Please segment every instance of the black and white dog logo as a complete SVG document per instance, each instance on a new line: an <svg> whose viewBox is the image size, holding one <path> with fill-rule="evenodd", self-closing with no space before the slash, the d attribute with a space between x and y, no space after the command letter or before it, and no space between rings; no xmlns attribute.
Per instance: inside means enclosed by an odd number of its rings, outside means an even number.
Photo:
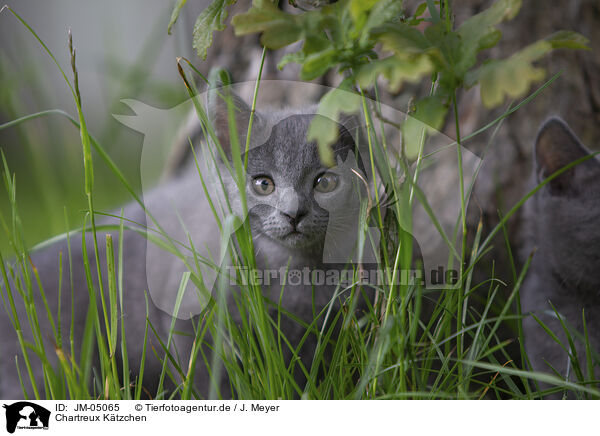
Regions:
<svg viewBox="0 0 600 436"><path fill-rule="evenodd" d="M31 402L22 401L7 405L2 405L6 410L6 428L9 433L14 433L17 428L22 429L48 429L51 412L43 407Z"/></svg>

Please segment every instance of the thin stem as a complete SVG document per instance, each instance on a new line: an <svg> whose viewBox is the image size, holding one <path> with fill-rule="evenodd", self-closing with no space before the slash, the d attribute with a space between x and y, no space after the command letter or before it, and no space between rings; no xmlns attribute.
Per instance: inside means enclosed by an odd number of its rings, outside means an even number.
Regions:
<svg viewBox="0 0 600 436"><path fill-rule="evenodd" d="M244 168L247 169L248 163L248 157L250 144L251 134L255 112L256 110L256 105L259 87L261 80L266 53L266 49L267 48L263 47L257 80L255 86L250 114L247 133L246 137L245 152L245 157Z"/></svg>
<svg viewBox="0 0 600 436"><path fill-rule="evenodd" d="M464 190L464 180L463 167L462 150L460 134L459 117L457 104L456 91L454 91L452 99L454 112L457 150L460 192L462 230L461 253L459 271L459 275L460 279L458 288L457 301L457 331L462 331L466 315L466 306L464 306L464 292L462 280L464 273L464 267L466 252L466 237L467 233L466 224L466 212ZM464 335L462 334L457 337L457 354L460 361L463 357ZM462 380L462 365L458 365L459 380Z"/></svg>

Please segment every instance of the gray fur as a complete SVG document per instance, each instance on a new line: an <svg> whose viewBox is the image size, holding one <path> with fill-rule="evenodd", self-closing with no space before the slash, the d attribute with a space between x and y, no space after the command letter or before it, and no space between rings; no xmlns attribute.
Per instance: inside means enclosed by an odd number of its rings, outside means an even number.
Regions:
<svg viewBox="0 0 600 436"><path fill-rule="evenodd" d="M348 234L356 234L356 214L358 210L357 179L348 173L340 173L340 187L334 193L322 194L314 192L314 180L325 168L320 162L315 144L306 142L306 132L315 108L308 108L303 111L256 112L248 163L247 183L248 217L253 234L257 267L261 269L335 267L323 264L323 252L326 234L338 234L348 241ZM174 302L183 269L169 254L151 247L144 237L132 231L124 233L124 305L126 336L133 381L141 358L145 319L144 292L149 289L152 299L161 307L166 307L160 301ZM210 216L208 201L203 192L195 165L182 166L180 176L160 186L145 196L145 204L151 212L164 213L163 227L176 233L180 218L193 237L195 246L219 247L220 235L215 223L205 217ZM70 300L68 268L63 268L62 332L69 332L71 306L74 302L75 350L79 351L87 307L89 302L85 275L83 271L83 253L79 237L72 238L74 301ZM19 398L23 395L16 374L15 356L19 356L19 365L28 393L32 393L14 330L4 310L0 313L0 324L4 337L0 344L0 398ZM313 319L314 302L317 313L331 300L335 290L334 286L294 286L287 284L282 300L282 307L309 324ZM67 251L66 241L32 253L32 261L38 270L53 313L58 311L58 253L62 251L65 260ZM217 100L210 103L208 112L215 126L217 135L231 158L225 106ZM237 186L220 161L219 166L224 179L225 192L215 183L208 189L214 195L227 195L234 212L240 213L241 205ZM148 316L163 340L167 338L171 317L151 303ZM269 175L276 183L276 190L271 196L259 198L251 186L253 176ZM144 385L151 391L155 387L161 367L152 352L148 351ZM345 130L334 147L339 164L346 160L354 146L353 137ZM244 146L249 109L239 98L235 98L240 144ZM283 318L281 329L293 345L298 344L306 330L295 322ZM191 347L190 336L175 337L175 345L182 361L187 364ZM129 204L124 211L124 217L143 224L147 219L143 210L136 204ZM206 395L209 382L207 371L198 358L196 383L202 394ZM309 366L316 341L314 337L305 342L302 359ZM40 298L35 298L43 331L49 332L50 327ZM264 287L263 292L274 301L278 301L281 288L278 284ZM52 362L57 362L49 334L45 337L46 353ZM192 333L191 322L179 319L177 330ZM43 386L41 370L34 357L34 371L38 387ZM21 322L29 330L22 301L17 297ZM88 236L86 248L91 265L95 266L91 240ZM149 349L161 348L151 331ZM350 218L332 224L330 214ZM201 168L214 175L206 162L201 162ZM99 234L100 247L104 247L104 234ZM100 264L105 265L105 254L102 248ZM26 340L33 341L31 332L25 331ZM289 235L294 225L299 234ZM178 211L178 216L167 213L172 209ZM118 234L112 234L117 247ZM33 285L34 294L38 295L37 286ZM229 301L230 311L236 307ZM183 313L188 309L184 300ZM358 166L364 171L360 158ZM220 383L226 387L225 377ZM174 238L181 240L181 233Z"/></svg>
<svg viewBox="0 0 600 436"><path fill-rule="evenodd" d="M583 333L582 311L584 310L591 345L595 353L600 352L600 164L596 158L592 158L567 171L551 181L534 196L527 209L527 221L531 243L529 249L536 247L528 276L522 288L522 303L524 313L533 312L555 332L568 349L568 343L559 322L554 315L550 302L573 329ZM542 126L536 141L535 175L537 184L569 163L589 155L587 151L563 121L553 117ZM524 318L524 332L527 352L535 370L550 372L549 363L562 377L567 378L569 358L567 352L549 337L531 316ZM577 356L582 368L586 368L585 349L581 341L576 340ZM598 370L599 361L595 360L596 376L600 374ZM574 380L571 369L570 381Z"/></svg>

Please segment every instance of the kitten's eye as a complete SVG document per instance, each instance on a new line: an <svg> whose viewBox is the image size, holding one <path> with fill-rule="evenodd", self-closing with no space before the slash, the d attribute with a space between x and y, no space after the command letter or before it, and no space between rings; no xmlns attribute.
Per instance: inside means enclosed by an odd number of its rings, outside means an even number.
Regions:
<svg viewBox="0 0 600 436"><path fill-rule="evenodd" d="M260 176L255 178L254 178L252 182L252 186L254 190L257 194L265 196L271 194L275 189L275 185L273 181L270 177L264 176Z"/></svg>
<svg viewBox="0 0 600 436"><path fill-rule="evenodd" d="M338 175L331 173L324 173L315 179L314 189L319 192L324 193L328 193L333 191L337 187L338 183Z"/></svg>

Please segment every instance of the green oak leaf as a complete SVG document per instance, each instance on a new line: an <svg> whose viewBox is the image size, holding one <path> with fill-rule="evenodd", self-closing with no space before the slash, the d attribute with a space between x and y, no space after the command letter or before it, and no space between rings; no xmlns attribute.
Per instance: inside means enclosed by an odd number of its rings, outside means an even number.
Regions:
<svg viewBox="0 0 600 436"><path fill-rule="evenodd" d="M541 80L545 77L545 70L532 64L554 49L563 48L588 49L587 39L581 35L574 32L561 31L528 46L504 60L490 60L474 72L467 74L466 84L470 86L479 82L482 101L486 107L490 108L500 105L506 96L513 98L518 98L525 94L532 84Z"/></svg>
<svg viewBox="0 0 600 436"><path fill-rule="evenodd" d="M197 52L198 56L205 60L207 56L207 50L212 45L213 31L221 31L225 29L225 21L228 15L227 7L235 4L237 0L214 0L198 17L194 26L193 33L193 47ZM178 15L179 11L177 7L179 3L173 13ZM183 4L178 8L180 9Z"/></svg>
<svg viewBox="0 0 600 436"><path fill-rule="evenodd" d="M403 15L403 5L401 0L380 0L371 10L360 33L361 33L360 40L362 44L366 44L371 37L370 30L389 22L398 22Z"/></svg>
<svg viewBox="0 0 600 436"><path fill-rule="evenodd" d="M317 141L320 159L326 166L333 166L335 162L331 146L336 140L339 134L337 121L339 120L342 113L350 114L358 111L361 106L361 96L351 91L347 88L350 83L346 79L339 87L332 90L327 93L322 97L317 110L317 114L311 122L307 135L307 141Z"/></svg>
<svg viewBox="0 0 600 436"><path fill-rule="evenodd" d="M576 32L563 30L556 32L545 39L545 40L551 44L553 49L558 49L562 48L569 49L575 49L592 50L589 46L589 40L584 36Z"/></svg>
<svg viewBox="0 0 600 436"><path fill-rule="evenodd" d="M253 6L245 13L236 15L232 20L234 27L236 36L244 35L258 32L262 32L261 39L261 43L266 47L272 49L277 49L288 45L300 39L303 35L303 30L300 24L301 16L287 14L279 9L275 4L265 0L253 2Z"/></svg>
<svg viewBox="0 0 600 436"><path fill-rule="evenodd" d="M310 55L324 50L331 46L331 42L325 37L321 35L307 35L302 48L300 51L289 53L283 56L277 66L280 70L289 63L303 64L305 60Z"/></svg>
<svg viewBox="0 0 600 436"><path fill-rule="evenodd" d="M171 34L172 26L174 25L178 18L180 14L180 12L184 5L186 4L187 0L177 0L177 1L173 9L167 29L167 33L170 35Z"/></svg>
<svg viewBox="0 0 600 436"><path fill-rule="evenodd" d="M275 50L291 44L302 38L302 29L292 23L281 23L272 25L262 33L260 41L264 47Z"/></svg>
<svg viewBox="0 0 600 436"><path fill-rule="evenodd" d="M408 54L422 53L431 48L431 44L423 34L417 29L405 23L388 23L377 27L371 31L371 35L375 38L377 42L381 42L384 50L391 51L397 54L405 55Z"/></svg>
<svg viewBox="0 0 600 436"><path fill-rule="evenodd" d="M368 15L370 10L380 1L378 0L351 0L349 6L350 13L355 24L355 27L360 31L364 26L367 20Z"/></svg>
<svg viewBox="0 0 600 436"><path fill-rule="evenodd" d="M428 26L425 30L424 34L431 46L436 48L438 50L442 57L432 58L438 61L439 67L440 69L444 69L456 76L453 66L456 60L460 58L462 49L462 44L460 38L456 32L450 31L447 30L445 23L440 21L438 23ZM460 82L462 78L460 76L458 82Z"/></svg>
<svg viewBox="0 0 600 436"><path fill-rule="evenodd" d="M285 67L284 66L290 63L302 64L303 63L305 58L306 58L305 54L301 51L297 51L297 52L288 53L284 55L278 63L277 66L278 69L281 70Z"/></svg>
<svg viewBox="0 0 600 436"><path fill-rule="evenodd" d="M511 19L515 17L520 9L522 0L501 0L494 3L492 6L468 19L460 26L457 32L462 41L460 59L457 63L456 68L459 74L463 74L476 63L478 53L483 50L490 48L496 45L501 37L501 32L495 26L503 21Z"/></svg>
<svg viewBox="0 0 600 436"><path fill-rule="evenodd" d="M300 74L301 80L312 80L325 74L331 67L335 65L336 51L334 47L331 47L327 49L310 55L305 58Z"/></svg>
<svg viewBox="0 0 600 436"><path fill-rule="evenodd" d="M358 85L363 88L371 87L375 82L378 76L381 75L388 81L388 88L393 92L397 92L405 81L413 83L419 81L426 75L431 73L435 67L427 55L418 55L408 59L404 59L394 56L379 60L375 60L371 62L355 68L355 75Z"/></svg>
<svg viewBox="0 0 600 436"><path fill-rule="evenodd" d="M419 4L415 11L414 16L416 18L421 17L419 16L423 15L427 8L427 3L425 2L421 2L423 3Z"/></svg>

